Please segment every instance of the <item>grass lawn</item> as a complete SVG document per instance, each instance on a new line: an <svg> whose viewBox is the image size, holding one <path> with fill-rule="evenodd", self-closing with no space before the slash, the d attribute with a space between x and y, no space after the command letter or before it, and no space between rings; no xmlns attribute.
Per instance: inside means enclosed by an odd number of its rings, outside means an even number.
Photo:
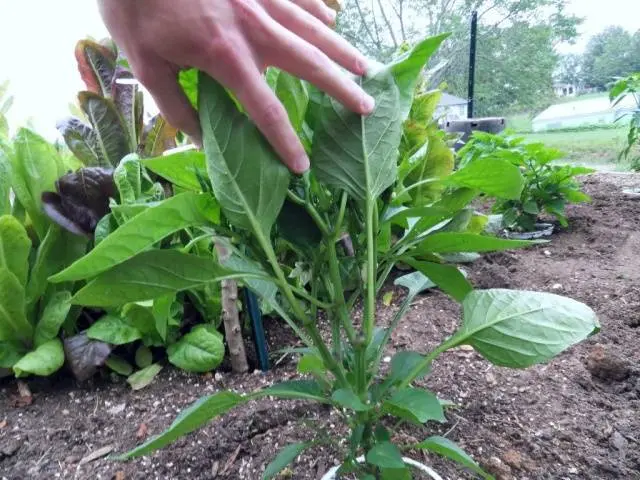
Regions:
<svg viewBox="0 0 640 480"><path fill-rule="evenodd" d="M599 129L580 131L547 132L524 134L529 142L541 142L546 145L566 152L566 159L573 163L598 167L609 170L625 170L629 165L618 163L618 154L626 144L627 128L618 129Z"/></svg>

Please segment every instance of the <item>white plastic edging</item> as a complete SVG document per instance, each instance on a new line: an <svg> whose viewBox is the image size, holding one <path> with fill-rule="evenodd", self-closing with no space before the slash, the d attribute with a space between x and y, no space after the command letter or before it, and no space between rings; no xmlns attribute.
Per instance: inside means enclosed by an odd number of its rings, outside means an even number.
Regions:
<svg viewBox="0 0 640 480"><path fill-rule="evenodd" d="M443 480L441 476L429 467L421 463L409 458L403 457L404 464L411 466L420 471L427 474L434 480ZM336 480L336 474L340 467L341 466L336 466L329 470L320 480ZM364 457L360 457L356 459L359 463L363 463L365 461Z"/></svg>

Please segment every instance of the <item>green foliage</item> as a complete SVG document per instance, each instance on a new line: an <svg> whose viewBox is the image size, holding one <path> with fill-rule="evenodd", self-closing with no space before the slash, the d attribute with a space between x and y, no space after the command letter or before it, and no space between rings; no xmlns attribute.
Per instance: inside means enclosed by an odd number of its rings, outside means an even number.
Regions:
<svg viewBox="0 0 640 480"><path fill-rule="evenodd" d="M291 117L308 132L312 170L296 179L280 164L267 142L224 88L201 72L197 94L209 180L201 178L202 158L197 154L181 154L147 162L151 168L191 191L156 204L147 201L86 257L53 279L86 279L89 283L71 299L75 303L106 306L118 317L115 328L150 345L168 345L167 323L153 314L166 311L166 298L178 298L223 278L239 278L288 323L307 346L297 369L313 379L292 380L243 396L227 391L203 398L179 415L169 429L124 455L123 459L148 454L252 399L266 397L312 401L328 404L341 412L351 430L341 470L358 473L359 478L411 478L398 447L382 422L389 417L418 424L446 420L442 405L433 392L411 386L414 380L427 376L434 358L446 350L468 343L494 364L518 368L546 361L598 330L594 312L578 302L547 294L498 290L476 291L448 256L523 247L531 242L513 242L481 235L486 219L467 207L482 192L517 201L526 185L510 147L502 158L473 158L453 174L453 159L446 151L447 138L438 133L430 120L436 95L422 91L420 72L445 36L427 39L393 62L377 67L359 83L377 100L376 111L363 119L312 88L287 77L281 84L277 72L267 72L269 83L282 97ZM389 338L417 294L436 285L464 305L464 316L460 329L431 352L400 352L393 357L388 374L379 375L381 361ZM167 347L170 362L193 371L209 370L222 355L221 339L213 326L199 326ZM399 262L419 270L396 281L409 292L388 328L376 327L376 296L395 265ZM485 476L476 463L453 443L432 437L417 447L437 452ZM285 448L267 468L264 478L272 478L312 443L298 443ZM187 199L179 215L156 218L155 209ZM317 309L326 311L332 338L325 342L317 326ZM212 244L213 235L231 255L218 259ZM361 299L365 308L362 322L353 322L354 307ZM220 216L205 214L214 209L198 204L207 200L220 207ZM364 455L363 465L355 460Z"/></svg>
<svg viewBox="0 0 640 480"><path fill-rule="evenodd" d="M640 33L631 33L618 26L610 26L591 38L582 57L581 72L581 83L596 88L600 91L606 91L614 79L628 76L635 72L640 71L640 60L637 54L640 48Z"/></svg>
<svg viewBox="0 0 640 480"><path fill-rule="evenodd" d="M563 227L569 225L565 213L566 204L590 201L589 196L583 193L574 177L581 175L592 173L592 169L567 165L557 165L552 162L562 159L564 155L561 151L545 147L542 143L525 143L524 137L514 137L508 133L497 135L480 132L476 132L459 153L459 165L464 166L471 166L480 162L488 163L498 160L506 160L519 168L524 179L524 188L519 196L510 198L497 193L497 200L493 208L494 212L503 214L503 224L504 228L530 232L533 231L540 215L544 213L553 215Z"/></svg>
<svg viewBox="0 0 640 480"><path fill-rule="evenodd" d="M439 65L427 74L432 86L447 83L450 93L466 98L468 75L469 22L471 11L479 11L476 76L475 112L479 116L502 115L527 108L535 109L547 106L553 97L553 78L557 63L556 45L560 42L570 42L579 36L577 29L582 20L568 13L565 0L501 0L497 2L486 0L454 0L442 1L404 0L400 2L345 2L344 11L338 18L338 31L366 54L381 61L388 61L406 48L406 43L416 42L426 34L431 35L448 30L453 34L436 55L433 65ZM527 68L521 68L525 61Z"/></svg>
<svg viewBox="0 0 640 480"><path fill-rule="evenodd" d="M633 111L625 112L617 121L629 120L629 129L627 135L627 146L620 152L619 159L630 160L632 168L640 172L640 73L636 73L627 77L619 79L611 88L609 95L611 101L616 105L623 101L626 97L632 97L635 101L636 107Z"/></svg>
<svg viewBox="0 0 640 480"><path fill-rule="evenodd" d="M63 366L65 356L59 334L66 321L72 320L70 284L63 285L59 288L46 285L43 277L63 264L83 254L85 242L76 243L77 247L57 250L51 247L57 238L63 235L56 226L50 225L44 239L39 245L32 242L25 227L18 219L10 215L2 215L0 219L0 322L0 367L13 370L16 377L35 375L45 376L53 374ZM74 240L67 237L68 247L72 247Z"/></svg>

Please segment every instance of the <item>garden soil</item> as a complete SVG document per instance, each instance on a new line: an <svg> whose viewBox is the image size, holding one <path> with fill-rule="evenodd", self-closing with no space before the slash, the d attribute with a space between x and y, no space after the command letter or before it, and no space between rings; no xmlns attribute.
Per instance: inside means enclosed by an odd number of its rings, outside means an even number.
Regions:
<svg viewBox="0 0 640 480"><path fill-rule="evenodd" d="M397 440L411 442L439 433L457 442L499 479L560 480L640 479L640 200L625 197L621 188L640 186L640 175L599 174L582 180L594 202L568 208L571 226L554 234L550 243L525 250L489 255L466 267L477 288L515 288L550 292L570 296L591 306L601 318L601 332L545 365L518 371L493 367L471 349L462 348L443 354L423 384L458 406L447 411L447 424L401 428ZM328 439L342 433L339 420L324 407L302 402L260 400L244 406L151 456L121 464L108 456L126 451L151 435L161 432L181 410L201 396L227 388L242 392L296 377L294 357L275 355L278 365L269 373L189 375L166 367L150 387L133 393L126 383L105 376L79 386L64 373L53 379L27 381L32 397L20 398L15 380L0 380L0 479L260 479L265 466L281 447L318 433ZM435 290L417 298L395 335L388 356L401 349L426 351L453 332L460 319L460 306ZM282 478L314 480L336 462L338 450L319 446L301 456ZM447 480L475 478L453 464L420 452L410 452L413 458L430 463ZM296 344L289 332L273 319L266 322L271 350ZM404 294L390 283L385 290L394 292L391 306L379 305L385 321L393 315Z"/></svg>

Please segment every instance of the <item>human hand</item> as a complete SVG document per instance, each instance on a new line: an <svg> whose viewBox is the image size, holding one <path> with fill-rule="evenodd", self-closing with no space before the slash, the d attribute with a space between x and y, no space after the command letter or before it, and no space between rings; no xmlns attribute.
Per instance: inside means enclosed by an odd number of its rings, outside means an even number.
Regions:
<svg viewBox="0 0 640 480"><path fill-rule="evenodd" d="M357 75L364 75L367 62L365 57L329 27L335 21L335 13L318 0L99 0L102 16L115 42L125 53L135 76L149 91L169 123L189 135L197 143L201 143L201 132L197 116L177 82L177 75L181 68L194 67L207 73L235 94L249 115L288 167L297 174L309 169L309 160L289 120L285 109L266 82L262 73L267 66L274 66L312 83L356 113L367 115L374 109L374 100L355 83L341 72L336 63Z"/></svg>

